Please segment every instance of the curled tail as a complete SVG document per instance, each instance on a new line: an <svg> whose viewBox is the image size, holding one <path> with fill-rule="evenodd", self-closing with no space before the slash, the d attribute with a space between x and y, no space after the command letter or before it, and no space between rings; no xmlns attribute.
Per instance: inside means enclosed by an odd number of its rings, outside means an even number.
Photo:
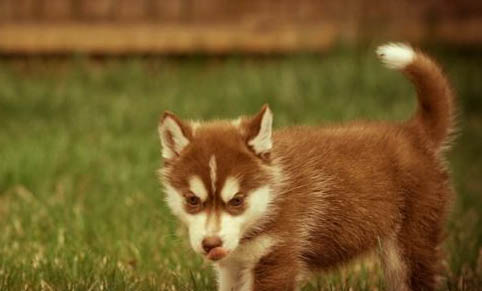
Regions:
<svg viewBox="0 0 482 291"><path fill-rule="evenodd" d="M442 72L441 68L429 57L421 52L413 50L410 46L403 44L395 44L391 43L378 47L377 53L382 62L388 67L402 71L412 82L416 89L418 100L418 107L415 116L409 121L416 126L421 128L432 142L436 149L440 149L449 141L450 135L454 128L455 119L454 114L454 99L450 84Z"/></svg>

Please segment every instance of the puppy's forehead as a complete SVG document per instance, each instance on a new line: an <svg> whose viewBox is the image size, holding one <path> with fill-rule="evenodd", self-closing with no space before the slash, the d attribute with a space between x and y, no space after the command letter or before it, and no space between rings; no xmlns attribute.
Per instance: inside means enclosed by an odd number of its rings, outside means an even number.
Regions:
<svg viewBox="0 0 482 291"><path fill-rule="evenodd" d="M233 126L229 124L225 126L200 126L188 149L184 158L185 162L191 162L191 166L198 171L208 171L209 177L222 178L216 174L224 173L233 169L236 165L250 160L251 158L248 150L239 131Z"/></svg>
<svg viewBox="0 0 482 291"><path fill-rule="evenodd" d="M202 125L198 127L191 143L181 157L181 159L174 165L172 173L173 179L179 187L192 187L193 183L191 177L197 177L198 181L194 182L198 189L202 189L199 185L199 181L201 181L208 196L214 195L220 197L222 189L228 177L232 177L236 178L240 189L247 184L242 182L257 180L252 177L259 177L262 173L259 163L256 157L251 153L238 129L230 123L223 123L219 124L211 124L207 126Z"/></svg>
<svg viewBox="0 0 482 291"><path fill-rule="evenodd" d="M208 187L208 183L202 180L199 176L195 175L189 178L189 190L197 195L202 201L206 201L210 196L215 196L221 199L226 202L233 198L240 190L240 186L239 179L233 176L220 177L225 181L221 181L218 183L217 179L218 177L216 165L216 159L214 155L213 155L209 163L209 168L210 172L209 179L209 184L210 188Z"/></svg>

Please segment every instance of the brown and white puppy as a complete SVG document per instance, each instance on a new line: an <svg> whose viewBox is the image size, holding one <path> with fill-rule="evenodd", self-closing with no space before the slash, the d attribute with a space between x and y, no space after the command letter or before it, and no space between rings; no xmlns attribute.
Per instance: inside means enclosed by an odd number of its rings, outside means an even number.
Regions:
<svg viewBox="0 0 482 291"><path fill-rule="evenodd" d="M256 116L242 117L234 121L216 121L197 123L182 120L167 111L160 120L159 129L165 166L160 170L162 182L166 190L167 202L172 211L188 228L192 248L213 262L218 274L219 290L296 290L298 282L311 272L328 270L370 250L379 249L387 285L392 290L433 290L440 261L438 249L442 239L443 227L452 191L443 156L454 124L453 96L449 85L438 66L427 56L404 44L388 44L377 49L378 56L388 67L402 71L415 85L418 96L418 109L412 118L403 122L358 122L336 126L298 126L272 131L273 114L267 105Z"/></svg>

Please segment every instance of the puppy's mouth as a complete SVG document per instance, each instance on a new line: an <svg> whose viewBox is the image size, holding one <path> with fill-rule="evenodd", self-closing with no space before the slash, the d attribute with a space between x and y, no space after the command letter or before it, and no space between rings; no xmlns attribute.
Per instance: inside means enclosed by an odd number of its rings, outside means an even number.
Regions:
<svg viewBox="0 0 482 291"><path fill-rule="evenodd" d="M225 248L221 247L217 247L212 249L207 253L206 254L206 258L212 261L216 261L220 260L228 255L228 251Z"/></svg>

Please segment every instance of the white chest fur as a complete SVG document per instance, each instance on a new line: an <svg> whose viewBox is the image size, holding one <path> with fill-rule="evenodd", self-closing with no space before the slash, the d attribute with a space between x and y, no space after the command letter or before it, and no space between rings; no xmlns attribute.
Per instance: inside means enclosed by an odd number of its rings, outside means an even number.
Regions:
<svg viewBox="0 0 482 291"><path fill-rule="evenodd" d="M253 290L254 280L254 269L259 260L264 256L269 253L272 248L276 243L276 239L268 235L261 235L251 240L242 244L228 257L215 265L218 277L218 291L246 291Z"/></svg>

